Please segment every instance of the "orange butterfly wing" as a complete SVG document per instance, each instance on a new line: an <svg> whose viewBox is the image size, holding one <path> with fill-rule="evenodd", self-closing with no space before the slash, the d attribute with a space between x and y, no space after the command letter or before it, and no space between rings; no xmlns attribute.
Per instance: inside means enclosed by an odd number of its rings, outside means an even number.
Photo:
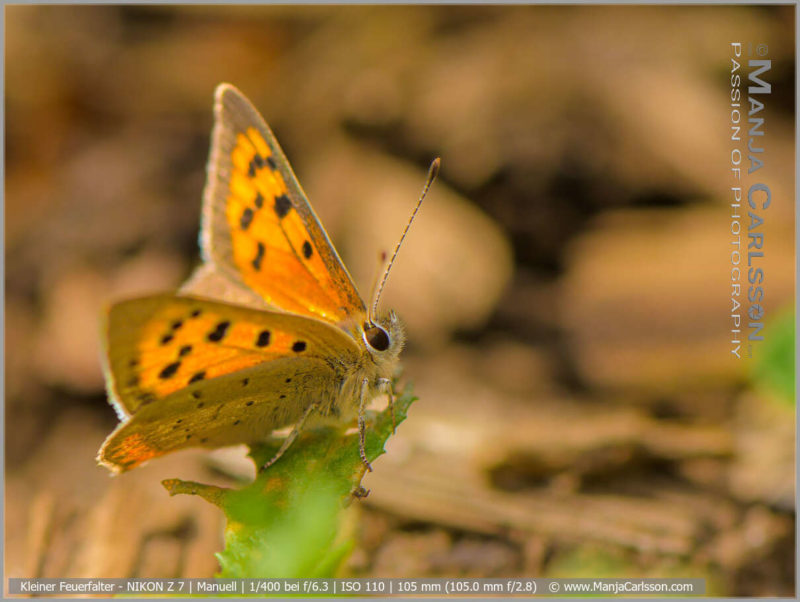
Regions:
<svg viewBox="0 0 800 602"><path fill-rule="evenodd" d="M201 241L205 261L211 262L237 284L242 284L256 292L270 305L291 312L320 318L332 323L360 320L366 309L351 278L325 233L272 133L257 111L237 89L223 83L216 90L215 121L204 201Z"/></svg>
<svg viewBox="0 0 800 602"><path fill-rule="evenodd" d="M116 303L109 311L107 330L107 354L110 379L109 386L124 416L135 414L143 406L162 399L199 381L204 381L282 358L335 358L344 362L355 362L360 353L355 341L341 330L316 320L281 312L256 310L203 299L165 295L158 295Z"/></svg>
<svg viewBox="0 0 800 602"><path fill-rule="evenodd" d="M335 398L343 377L339 364L332 365L331 358L342 364L355 365L360 355L356 342L341 329L320 321L281 312L256 310L203 299L162 295L121 302L110 308L107 327L107 385L113 405L123 421L104 443L99 455L100 461L117 471L130 469L153 457L192 445L215 447L259 440L272 430L295 422L310 404Z"/></svg>

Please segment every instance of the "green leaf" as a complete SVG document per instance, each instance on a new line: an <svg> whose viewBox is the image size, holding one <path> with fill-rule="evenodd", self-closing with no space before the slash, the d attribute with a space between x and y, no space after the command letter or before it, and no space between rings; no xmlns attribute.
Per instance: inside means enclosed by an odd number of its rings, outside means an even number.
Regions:
<svg viewBox="0 0 800 602"><path fill-rule="evenodd" d="M360 484L366 470L360 458L358 432L346 434L336 428L303 432L276 463L258 475L254 482L239 489L229 489L176 479L164 480L163 484L171 495L184 494L197 495L221 508L226 515L225 550L218 555L221 567L218 577L329 577L334 575L353 547L353 537L343 526L345 509L355 496L364 494ZM365 446L367 458L371 463L384 452L384 444L393 431L392 415L388 408L381 413L369 412ZM250 455L257 468L264 465L277 451L281 441L273 440L262 445L251 446ZM408 409L415 398L408 387L394 402L394 420L398 425L406 418Z"/></svg>
<svg viewBox="0 0 800 602"><path fill-rule="evenodd" d="M764 341L753 367L753 378L756 384L776 394L779 399L791 405L795 405L795 319L793 309L779 315L767 325L764 331Z"/></svg>

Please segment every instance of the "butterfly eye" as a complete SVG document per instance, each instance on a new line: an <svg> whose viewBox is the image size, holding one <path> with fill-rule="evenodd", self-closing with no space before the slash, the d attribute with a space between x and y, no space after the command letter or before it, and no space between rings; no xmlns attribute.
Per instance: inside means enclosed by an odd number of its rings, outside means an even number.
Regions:
<svg viewBox="0 0 800 602"><path fill-rule="evenodd" d="M389 348L390 344L389 336L386 331L379 327L374 325L365 329L365 338L367 343L374 349L378 351L385 351ZM366 323L365 326L369 326Z"/></svg>

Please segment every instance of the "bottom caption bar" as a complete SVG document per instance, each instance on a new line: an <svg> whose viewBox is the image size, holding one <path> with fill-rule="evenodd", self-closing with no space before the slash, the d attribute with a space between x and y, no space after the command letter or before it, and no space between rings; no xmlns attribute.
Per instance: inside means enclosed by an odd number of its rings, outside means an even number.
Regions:
<svg viewBox="0 0 800 602"><path fill-rule="evenodd" d="M391 579L210 579L36 579L10 578L8 591L10 595L60 597L73 595L77 596L120 595L197 595L210 594L274 596L292 595L339 596L452 596L483 596L588 595L592 594L615 595L656 595L697 596L705 594L705 579L553 579L537 578L473 579L466 578L410 579L395 578Z"/></svg>

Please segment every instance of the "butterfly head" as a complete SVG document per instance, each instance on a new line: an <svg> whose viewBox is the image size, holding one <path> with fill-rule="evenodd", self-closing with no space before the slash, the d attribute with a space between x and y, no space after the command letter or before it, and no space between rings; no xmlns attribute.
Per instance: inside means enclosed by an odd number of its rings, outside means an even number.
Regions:
<svg viewBox="0 0 800 602"><path fill-rule="evenodd" d="M386 372L391 372L405 343L405 334L402 324L393 310L386 315L363 323L362 337L369 355L378 366L386 368Z"/></svg>
<svg viewBox="0 0 800 602"><path fill-rule="evenodd" d="M378 306L383 289L398 252L411 226L428 191L439 171L440 159L436 158L431 164L423 190L408 222L400 238L377 286L373 287L373 301L369 308L366 321L363 325L363 339L367 349L373 359L379 366L384 365L391 371L403 347L405 340L405 335L401 322L395 313L391 311L386 315L377 317ZM380 260L385 263L386 257L384 253Z"/></svg>

